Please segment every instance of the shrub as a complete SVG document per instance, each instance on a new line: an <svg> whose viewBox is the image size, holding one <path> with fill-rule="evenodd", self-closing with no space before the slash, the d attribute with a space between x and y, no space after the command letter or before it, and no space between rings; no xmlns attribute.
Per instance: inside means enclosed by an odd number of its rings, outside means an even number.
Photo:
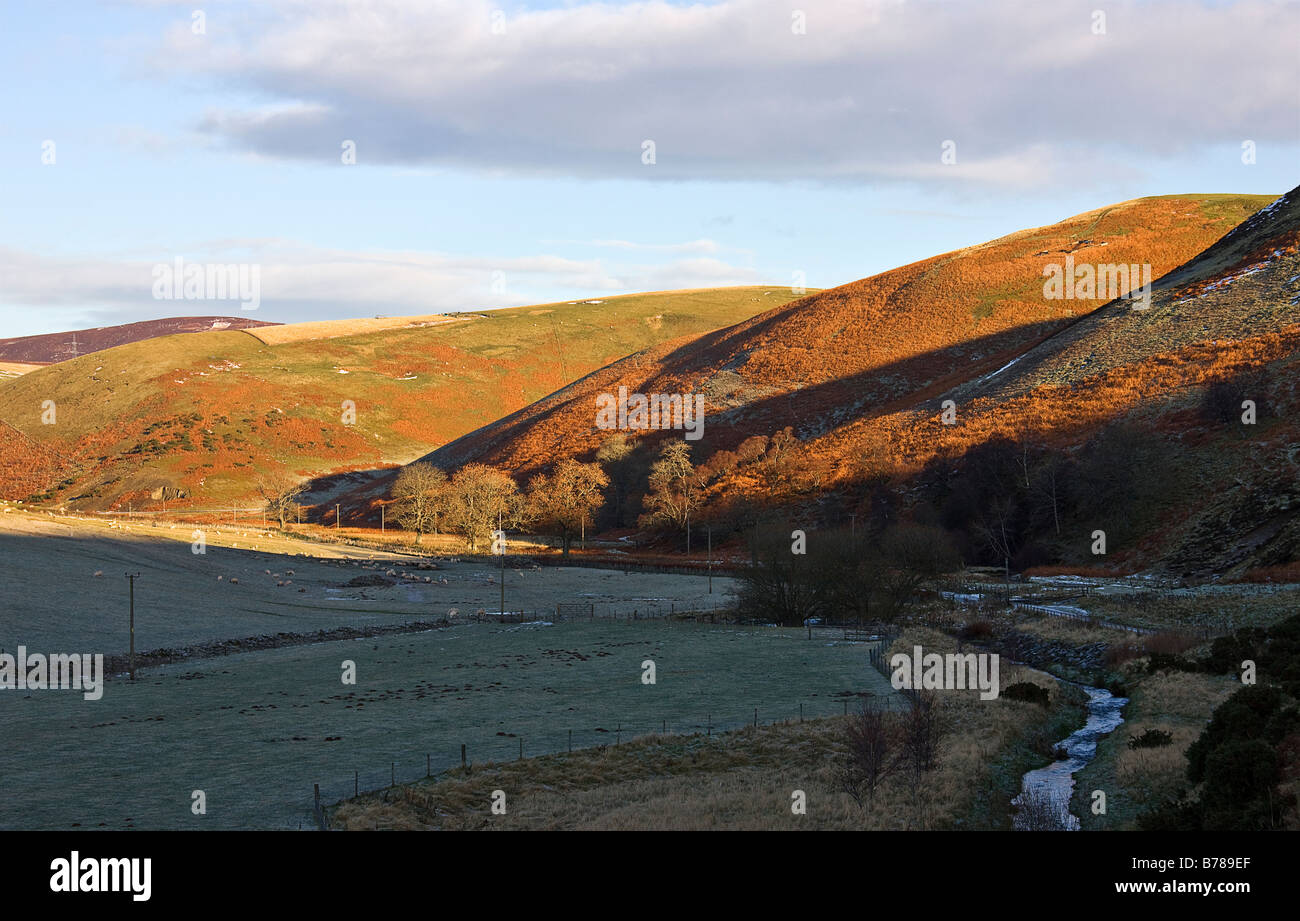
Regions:
<svg viewBox="0 0 1300 921"><path fill-rule="evenodd" d="M1148 728L1143 734L1129 739L1128 744L1130 749L1163 747L1172 743L1172 734L1158 729Z"/></svg>
<svg viewBox="0 0 1300 921"><path fill-rule="evenodd" d="M1154 673L1165 670L1172 670L1188 672L1196 672L1202 670L1203 666L1201 663L1187 659L1181 656L1158 652L1152 652L1147 667L1148 673Z"/></svg>
<svg viewBox="0 0 1300 921"><path fill-rule="evenodd" d="M1050 690L1029 682L1018 682L1009 686L1002 692L1002 696L1014 700L1018 700L1048 706L1050 705Z"/></svg>

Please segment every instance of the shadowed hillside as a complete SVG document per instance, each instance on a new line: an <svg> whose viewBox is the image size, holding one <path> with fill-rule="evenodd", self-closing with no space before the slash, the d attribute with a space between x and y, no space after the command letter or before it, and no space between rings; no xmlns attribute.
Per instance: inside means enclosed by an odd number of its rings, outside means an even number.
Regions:
<svg viewBox="0 0 1300 921"><path fill-rule="evenodd" d="M1189 578L1290 566L1300 557L1300 438L1296 364L1300 294L1300 192L1281 197L1183 196L1138 200L915 264L793 302L737 326L630 357L430 455L445 467L479 459L525 475L567 454L589 459L610 434L594 426L595 397L602 392L704 393L708 408L703 438L691 447L705 501L698 515L732 531L776 510L820 526L847 525L851 517L869 530L911 518L949 528L969 561L1021 567L1050 563L1126 569L1160 565ZM1046 296L1045 271L1069 257L1078 265L1150 264L1154 295L1140 310L1128 299L1060 299ZM638 440L645 457L665 435L653 431ZM1093 549L1099 530L1110 539L1104 553Z"/></svg>
<svg viewBox="0 0 1300 921"><path fill-rule="evenodd" d="M1141 199L1083 214L1054 225L1021 232L812 295L677 347L663 345L612 365L522 411L442 449L430 459L451 466L477 458L525 473L551 462L558 455L590 455L606 436L594 424L594 397L624 385L634 393L704 393L709 418L697 457L791 426L802 440L820 437L848 423L933 394L996 368L1108 300L1048 300L1043 297L1043 266L1071 254L1078 261L1149 262L1158 276L1188 261L1271 200L1265 196L1208 195Z"/></svg>

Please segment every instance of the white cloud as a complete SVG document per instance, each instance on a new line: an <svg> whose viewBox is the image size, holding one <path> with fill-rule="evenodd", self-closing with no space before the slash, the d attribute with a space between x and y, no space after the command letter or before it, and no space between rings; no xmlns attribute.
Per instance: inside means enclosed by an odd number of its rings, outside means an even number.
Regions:
<svg viewBox="0 0 1300 921"><path fill-rule="evenodd" d="M413 251L347 251L317 247L279 239L217 240L187 249L121 259L57 258L11 249L0 249L0 305L19 315L22 308L58 309L66 322L105 325L152 316L234 314L287 322L375 315L421 314L529 304L591 295L762 282L756 271L709 257L680 258L657 264L609 263L602 260L577 260L555 255L491 258ZM260 276L260 309L244 313L233 294L228 300L155 300L152 293L155 265L171 265L178 255L186 264L257 265Z"/></svg>
<svg viewBox="0 0 1300 921"><path fill-rule="evenodd" d="M357 140L359 162L444 165L532 174L684 179L835 179L1029 186L1107 176L1127 154L1172 154L1247 138L1295 142L1299 73L1293 40L1300 26L1300 5L1246 0L1227 6L1156 0L1107 3L1107 34L1093 35L1090 6L1019 0L996 4L904 3L899 0L801 0L807 34L791 30L792 4L781 0L728 0L707 5L585 3L506 13L504 35L491 30L497 0L272 0L252 7L224 7L202 37L178 25L155 60L161 69L206 75L232 90L273 100L272 107L212 109L201 117L201 130L237 148L274 156L332 161L343 138ZM940 143L957 140L959 160L947 173L939 169ZM641 143L650 138L658 146L653 167L641 163ZM1225 49L1249 49L1248 63L1225 58Z"/></svg>

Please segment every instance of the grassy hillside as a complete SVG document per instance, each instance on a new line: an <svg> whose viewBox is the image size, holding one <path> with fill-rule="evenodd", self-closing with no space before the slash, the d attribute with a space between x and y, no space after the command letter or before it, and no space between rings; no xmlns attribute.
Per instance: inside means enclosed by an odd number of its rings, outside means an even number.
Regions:
<svg viewBox="0 0 1300 921"><path fill-rule="evenodd" d="M703 439L693 445L714 529L739 528L763 507L798 515L801 521L874 528L909 516L948 527L968 560L1021 567L1056 563L1129 569L1158 565L1192 578L1294 569L1300 556L1300 441L1297 363L1300 352L1300 190L1276 200L1257 196L1168 197L1124 203L823 292L670 350L663 348L626 359L518 414L434 453L444 465L479 459L525 473L567 453L589 457L607 435L593 426L593 397L622 385L645 392L703 392L709 405ZM1155 284L1151 306L1045 298L1043 268L1068 256L1081 264L1151 263ZM797 440L778 448L771 437L788 425ZM648 432L639 448L648 459L662 435ZM1091 548L1098 529L1110 538L1104 555ZM1239 420L1247 398L1257 406L1253 423ZM940 409L950 399L955 416L946 425Z"/></svg>
<svg viewBox="0 0 1300 921"><path fill-rule="evenodd" d="M40 499L88 507L139 505L159 486L181 490L195 503L248 497L257 475L283 470L302 476L401 463L536 400L586 373L648 346L724 326L790 300L790 290L777 287L742 287L644 294L516 308L454 317L452 322L365 331L374 321L363 321L360 335L336 324L295 337L292 326L258 330L275 344L267 344L248 331L219 331L170 336L126 345L43 368L0 385L0 497ZM344 423L345 400L355 404L355 423ZM48 401L54 401L54 423L42 423Z"/></svg>
<svg viewBox="0 0 1300 921"><path fill-rule="evenodd" d="M1043 267L1072 255L1077 262L1150 263L1157 277L1187 262L1272 199L1267 196L1213 196L1145 198L1078 215L1055 225L1028 230L805 297L725 329L625 359L555 396L439 452L435 458L450 465L481 458L524 473L550 463L557 455L591 455L606 435L594 427L594 395L626 385L631 392L693 392L706 394L709 420L696 459L791 425L803 440L825 436L848 423L910 404L996 368L1104 303L1105 298L1049 300L1043 296Z"/></svg>

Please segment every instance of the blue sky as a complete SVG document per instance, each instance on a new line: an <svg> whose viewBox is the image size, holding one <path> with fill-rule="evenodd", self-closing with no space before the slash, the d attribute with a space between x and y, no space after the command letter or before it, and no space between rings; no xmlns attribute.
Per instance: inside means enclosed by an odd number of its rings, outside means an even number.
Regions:
<svg viewBox="0 0 1300 921"><path fill-rule="evenodd" d="M790 284L798 271L813 288L837 285L928 256L1137 196L1192 192L1282 193L1297 184L1300 144L1300 7L1293 3L1107 2L1101 32L1090 2L933 3L737 0L705 4L426 2L50 3L7 0L0 17L0 311L3 337L175 315L240 313L237 302L155 300L151 268L173 261L258 264L262 303L252 317L277 321L437 312L716 284ZM956 162L941 162L943 141L955 141ZM344 142L356 143L356 164L341 162ZM1241 162L1246 140L1256 144L1256 162ZM643 162L645 140L655 142L654 163Z"/></svg>

